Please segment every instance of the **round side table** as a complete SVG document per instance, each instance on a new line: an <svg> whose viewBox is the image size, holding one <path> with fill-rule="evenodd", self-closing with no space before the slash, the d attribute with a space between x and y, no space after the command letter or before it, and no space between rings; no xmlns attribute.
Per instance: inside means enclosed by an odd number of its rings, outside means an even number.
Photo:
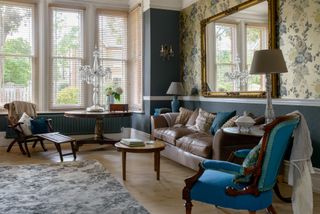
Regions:
<svg viewBox="0 0 320 214"><path fill-rule="evenodd" d="M117 151L122 152L122 170L123 180L126 180L126 154L127 152L136 153L154 153L154 171L156 171L157 175L157 180L161 179L160 178L160 151L164 150L165 146L165 143L161 141L155 141L155 142L151 144L146 144L145 142L145 146L134 147L130 147L123 144L119 142L115 144Z"/></svg>

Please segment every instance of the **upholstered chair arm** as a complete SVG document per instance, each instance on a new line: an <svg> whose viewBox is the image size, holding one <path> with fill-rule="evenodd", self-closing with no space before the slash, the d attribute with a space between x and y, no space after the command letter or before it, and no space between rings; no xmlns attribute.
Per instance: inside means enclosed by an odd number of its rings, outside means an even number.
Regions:
<svg viewBox="0 0 320 214"><path fill-rule="evenodd" d="M208 169L221 171L228 172L234 174L239 173L241 168L241 166L237 164L225 161L213 160L205 160L201 162L201 164L204 169Z"/></svg>
<svg viewBox="0 0 320 214"><path fill-rule="evenodd" d="M238 150L234 152L234 156L238 158L242 158L242 159L246 158L248 154L251 150L252 149L240 149L242 150Z"/></svg>

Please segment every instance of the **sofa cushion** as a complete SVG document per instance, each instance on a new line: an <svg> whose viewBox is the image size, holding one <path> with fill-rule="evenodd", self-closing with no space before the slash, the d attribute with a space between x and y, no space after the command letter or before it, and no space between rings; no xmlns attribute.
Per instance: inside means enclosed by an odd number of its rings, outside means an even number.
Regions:
<svg viewBox="0 0 320 214"><path fill-rule="evenodd" d="M177 139L190 134L195 133L195 131L191 129L189 129L185 127L168 127L166 128L162 128L154 129L153 132L153 136L158 139L160 139L173 145L176 145L176 139Z"/></svg>
<svg viewBox="0 0 320 214"><path fill-rule="evenodd" d="M188 121L190 117L193 113L193 111L182 107L180 107L179 110L179 114L177 118L176 119L175 124L180 124L185 125Z"/></svg>
<svg viewBox="0 0 320 214"><path fill-rule="evenodd" d="M194 126L199 113L199 108L198 108L195 110L194 111L190 117L186 124L187 127L192 126Z"/></svg>
<svg viewBox="0 0 320 214"><path fill-rule="evenodd" d="M212 134L213 136L217 130L221 128L221 126L231 118L236 115L236 111L231 111L233 112L218 112L214 120L210 129L210 130Z"/></svg>
<svg viewBox="0 0 320 214"><path fill-rule="evenodd" d="M176 146L185 151L205 158L210 158L211 160L212 153L212 149L213 137L211 134L201 133L194 133L182 137L176 140Z"/></svg>
<svg viewBox="0 0 320 214"><path fill-rule="evenodd" d="M207 133L209 130L213 120L214 120L215 116L214 114L209 113L204 110L200 108L199 111L198 117L197 117L195 125L192 128L198 131Z"/></svg>

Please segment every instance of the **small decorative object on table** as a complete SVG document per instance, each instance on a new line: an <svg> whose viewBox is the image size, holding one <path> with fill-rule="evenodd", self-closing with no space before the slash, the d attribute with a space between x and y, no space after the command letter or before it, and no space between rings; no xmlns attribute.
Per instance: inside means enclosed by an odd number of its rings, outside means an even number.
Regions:
<svg viewBox="0 0 320 214"><path fill-rule="evenodd" d="M106 99L106 110L110 110L110 104L114 104L114 100L120 101L120 97L123 92L122 88L120 87L115 87L117 88L112 87L108 87L105 89Z"/></svg>
<svg viewBox="0 0 320 214"><path fill-rule="evenodd" d="M249 132L251 127L255 124L255 121L250 117L248 115L246 111L244 111L244 115L238 118L235 122L238 127L240 132L248 133Z"/></svg>
<svg viewBox="0 0 320 214"><path fill-rule="evenodd" d="M137 147L146 145L144 143L144 141L138 139L130 138L123 138L125 139L121 139L120 143L121 143L127 146L132 147Z"/></svg>

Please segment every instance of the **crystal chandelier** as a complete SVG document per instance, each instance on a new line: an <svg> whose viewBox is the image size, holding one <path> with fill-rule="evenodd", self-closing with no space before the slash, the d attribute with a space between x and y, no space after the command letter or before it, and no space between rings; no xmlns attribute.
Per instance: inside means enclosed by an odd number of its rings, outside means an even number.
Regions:
<svg viewBox="0 0 320 214"><path fill-rule="evenodd" d="M93 94L92 101L93 99L93 104L92 106L87 108L86 111L93 112L100 112L104 111L104 108L99 104L100 86L101 79L106 76L106 78L111 78L111 69L109 68L103 68L100 64L99 58L100 54L97 48L93 51L93 57L94 59L93 66L87 65L81 66L79 70L80 72L81 80L87 83L88 84L92 84L93 86Z"/></svg>
<svg viewBox="0 0 320 214"><path fill-rule="evenodd" d="M233 89L234 91L238 91L240 90L240 86L245 84L248 80L249 74L247 70L240 71L240 58L237 56L234 62L236 67L233 71L229 72L226 72L225 75L228 79L233 81Z"/></svg>

